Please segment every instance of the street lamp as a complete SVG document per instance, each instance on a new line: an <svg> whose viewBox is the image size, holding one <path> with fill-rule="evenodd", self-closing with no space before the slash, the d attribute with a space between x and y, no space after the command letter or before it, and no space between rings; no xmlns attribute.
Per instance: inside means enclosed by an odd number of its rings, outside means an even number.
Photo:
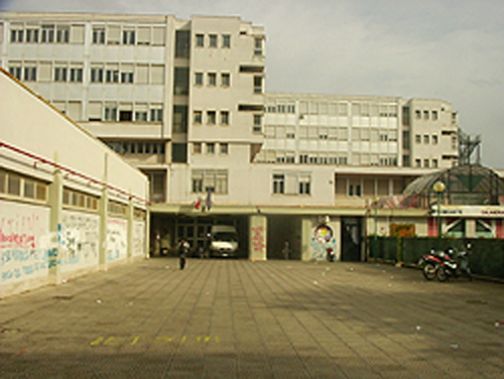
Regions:
<svg viewBox="0 0 504 379"><path fill-rule="evenodd" d="M440 241L442 233L441 216L441 202L443 194L446 188L445 184L441 181L436 181L433 186L433 190L436 194L437 198L437 207L438 213L437 211L438 236L438 240Z"/></svg>

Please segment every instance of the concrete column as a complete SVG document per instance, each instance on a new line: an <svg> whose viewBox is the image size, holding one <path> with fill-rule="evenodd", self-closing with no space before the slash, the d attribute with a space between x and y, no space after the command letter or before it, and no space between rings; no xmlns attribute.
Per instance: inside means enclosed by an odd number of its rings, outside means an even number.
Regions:
<svg viewBox="0 0 504 379"><path fill-rule="evenodd" d="M476 220L474 219L466 219L465 222L465 236L468 238L476 238Z"/></svg>
<svg viewBox="0 0 504 379"><path fill-rule="evenodd" d="M259 215L251 215L249 222L249 260L254 261L263 261L267 260L267 220L265 216Z"/></svg>
<svg viewBox="0 0 504 379"><path fill-rule="evenodd" d="M146 212L145 229L145 258L148 259L150 258L150 212L147 204Z"/></svg>
<svg viewBox="0 0 504 379"><path fill-rule="evenodd" d="M52 284L57 284L61 283L60 263L62 251L61 242L61 227L63 206L63 177L61 172L58 168L53 175L53 181L49 187L50 222L50 233L52 237L52 247L49 252L48 267L49 282ZM54 156L54 161L58 163L58 157L56 152Z"/></svg>
<svg viewBox="0 0 504 379"><path fill-rule="evenodd" d="M134 208L131 196L128 201L127 214L127 256L128 262L133 256L133 244L134 222Z"/></svg>
<svg viewBox="0 0 504 379"><path fill-rule="evenodd" d="M312 259L311 243L312 239L312 233L313 223L311 219L307 218L302 218L301 221L301 261L308 261Z"/></svg>
<svg viewBox="0 0 504 379"><path fill-rule="evenodd" d="M103 186L102 190L102 194L99 203L99 215L100 219L99 240L99 266L101 271L107 271L107 233L108 211L108 190L106 186ZM104 169L103 182L107 184L108 161L108 157L109 156L105 155L104 164Z"/></svg>
<svg viewBox="0 0 504 379"><path fill-rule="evenodd" d="M341 221L340 217L331 217L331 220L328 225L330 226L334 233L333 238L335 239L334 250L336 257L336 261L341 261L341 248L342 244L341 237Z"/></svg>

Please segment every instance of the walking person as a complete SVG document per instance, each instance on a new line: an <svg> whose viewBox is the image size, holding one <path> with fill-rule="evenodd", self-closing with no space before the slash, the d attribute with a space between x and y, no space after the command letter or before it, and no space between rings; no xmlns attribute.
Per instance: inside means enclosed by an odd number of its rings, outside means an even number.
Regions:
<svg viewBox="0 0 504 379"><path fill-rule="evenodd" d="M282 250L282 253L285 260L289 260L290 254L290 246L289 241L285 241L284 244L284 246Z"/></svg>
<svg viewBox="0 0 504 379"><path fill-rule="evenodd" d="M179 264L180 270L184 270L186 263L186 259L190 246L189 244L186 240L182 238L179 242L178 247L179 260Z"/></svg>

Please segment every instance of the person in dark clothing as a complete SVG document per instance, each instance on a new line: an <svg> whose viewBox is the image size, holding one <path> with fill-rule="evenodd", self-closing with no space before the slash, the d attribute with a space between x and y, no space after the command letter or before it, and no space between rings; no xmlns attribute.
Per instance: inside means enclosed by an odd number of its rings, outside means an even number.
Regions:
<svg viewBox="0 0 504 379"><path fill-rule="evenodd" d="M186 264L186 258L189 251L190 246L188 242L184 239L180 239L178 246L179 260L180 271L184 269Z"/></svg>

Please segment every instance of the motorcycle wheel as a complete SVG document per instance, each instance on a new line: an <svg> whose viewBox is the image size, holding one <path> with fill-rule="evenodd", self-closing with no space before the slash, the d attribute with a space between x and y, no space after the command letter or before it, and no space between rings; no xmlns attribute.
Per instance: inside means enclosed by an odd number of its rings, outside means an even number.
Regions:
<svg viewBox="0 0 504 379"><path fill-rule="evenodd" d="M437 270L436 275L436 277L439 282L444 282L448 280L448 276L445 270L441 267Z"/></svg>
<svg viewBox="0 0 504 379"><path fill-rule="evenodd" d="M423 274L426 280L433 280L436 276L437 266L432 263L427 263L423 268Z"/></svg>

